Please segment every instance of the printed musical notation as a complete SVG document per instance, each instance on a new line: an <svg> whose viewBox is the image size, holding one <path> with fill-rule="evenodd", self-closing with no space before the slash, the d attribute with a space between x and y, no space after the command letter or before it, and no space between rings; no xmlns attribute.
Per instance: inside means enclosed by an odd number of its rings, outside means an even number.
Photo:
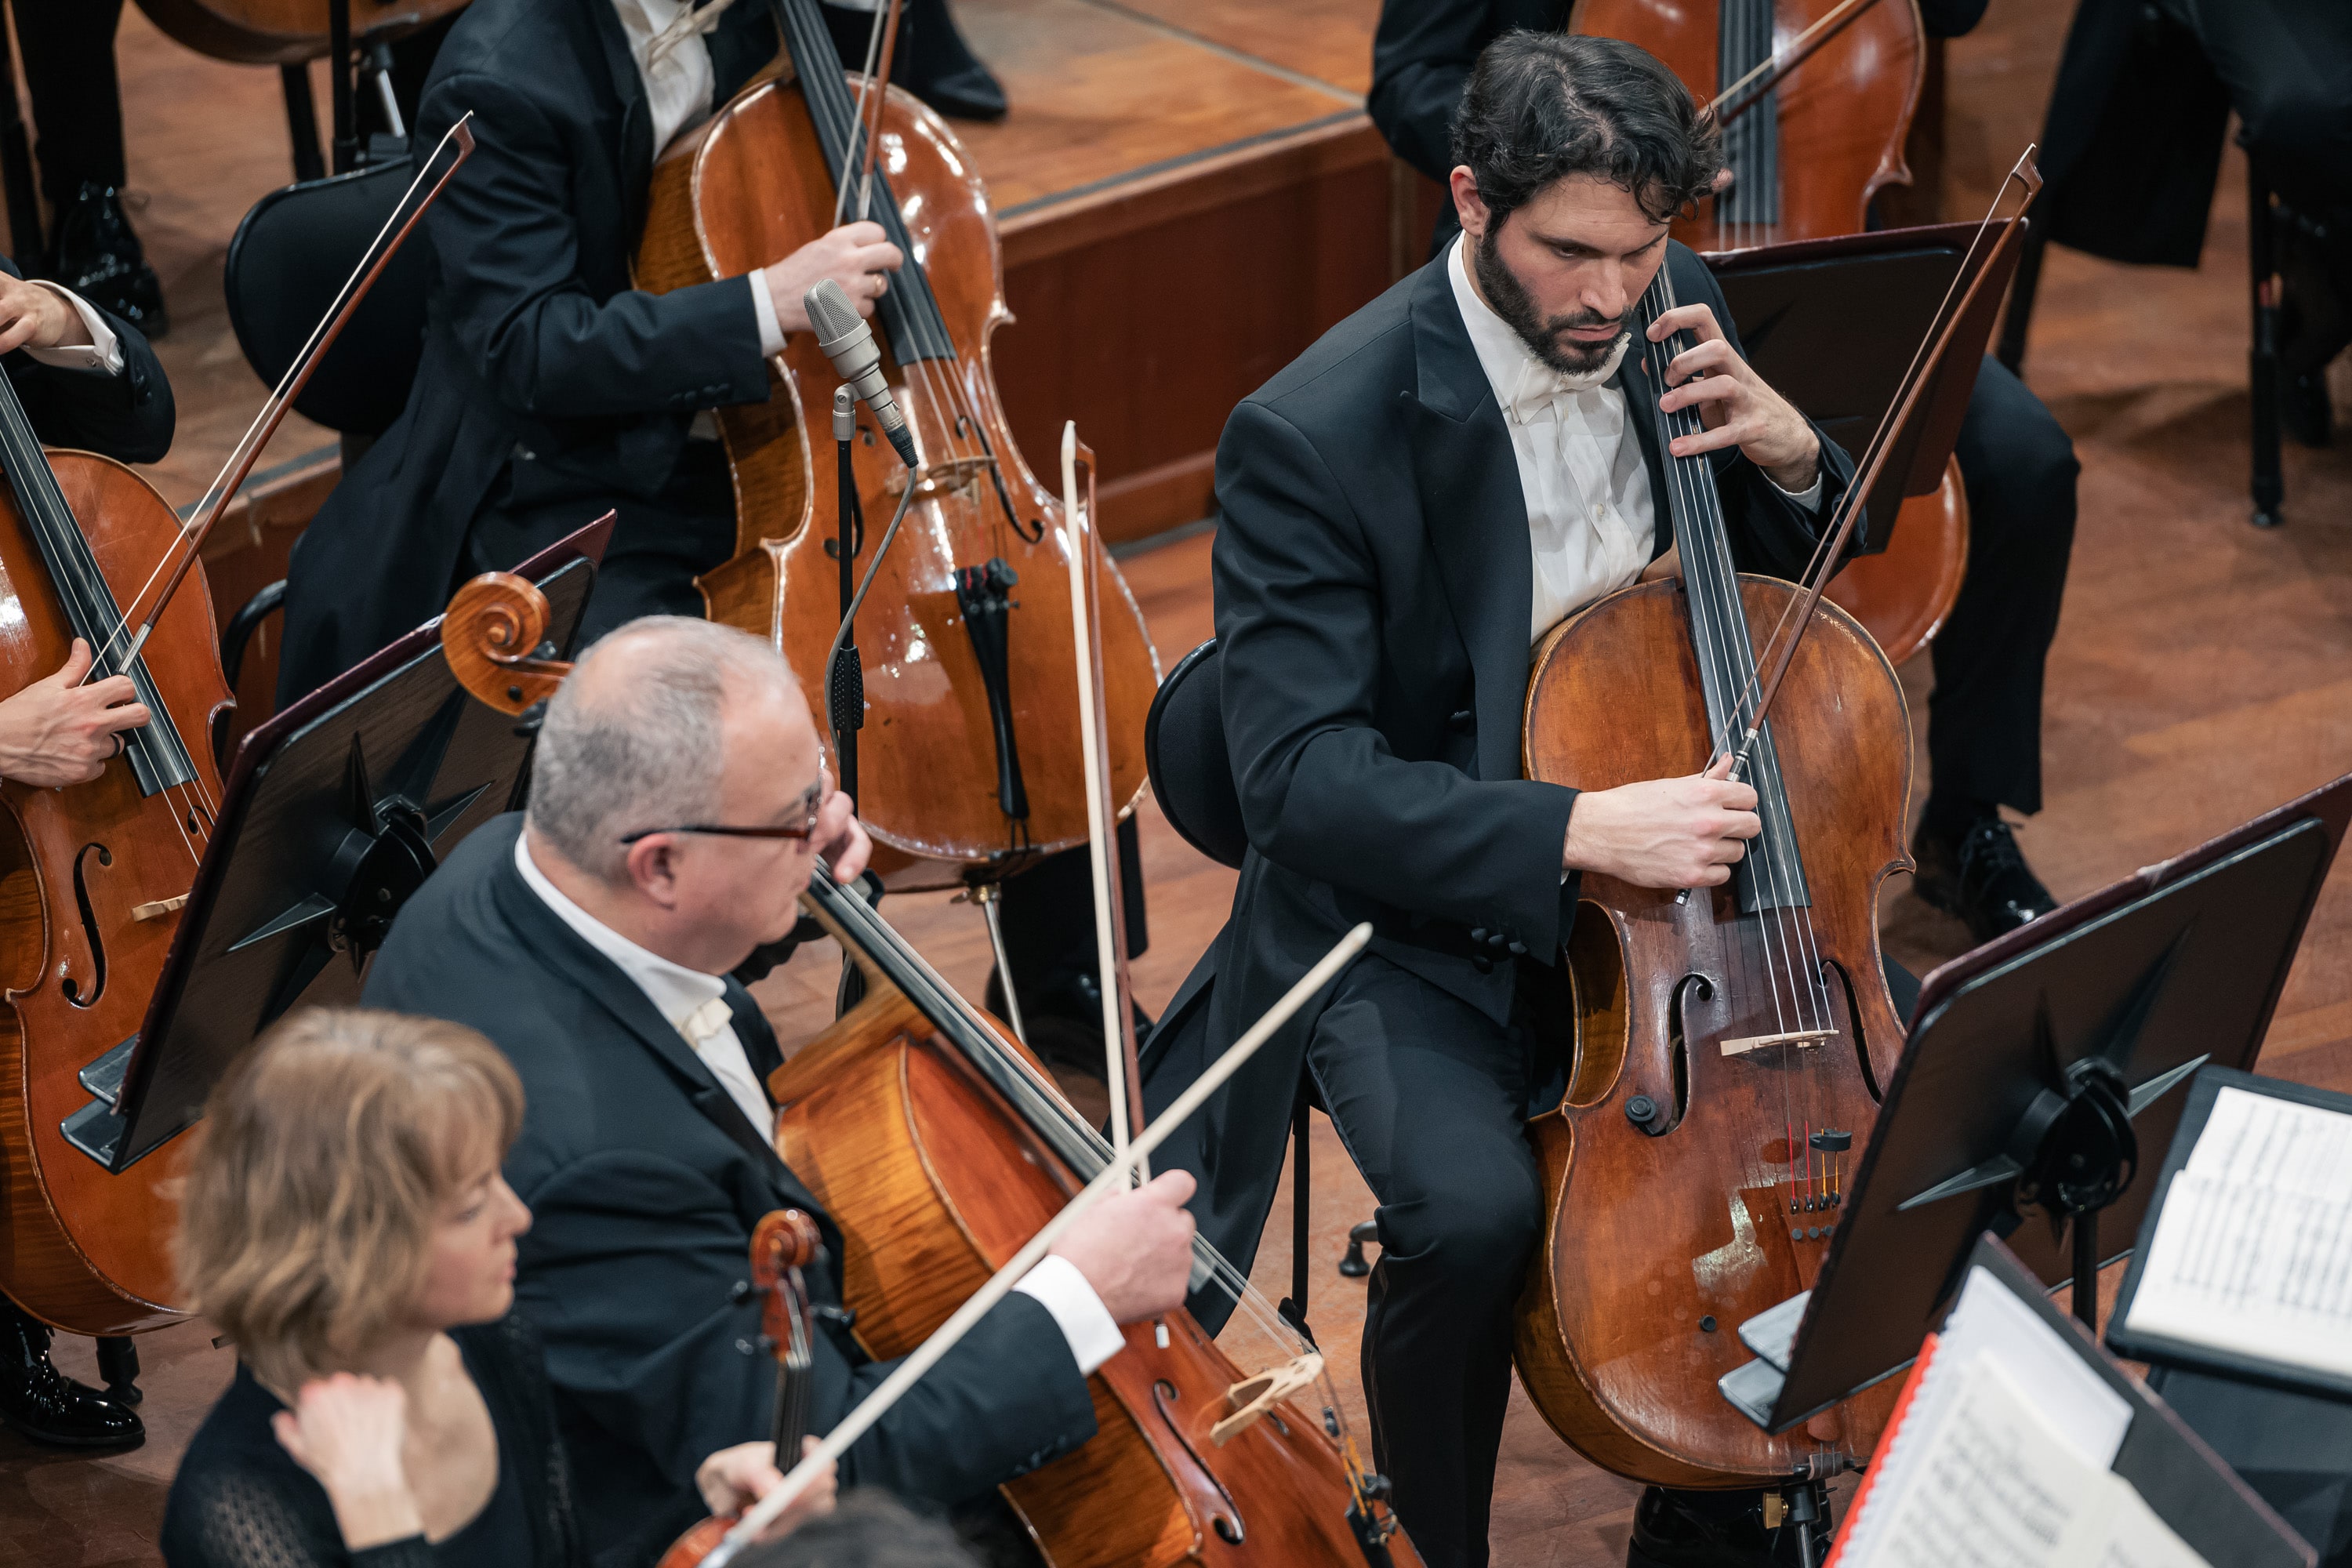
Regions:
<svg viewBox="0 0 2352 1568"><path fill-rule="evenodd" d="M2131 1333L2166 1336L2218 1351L2352 1376L2352 1116L2231 1087L2221 1089L2191 1154L2169 1185L2126 1321Z"/></svg>

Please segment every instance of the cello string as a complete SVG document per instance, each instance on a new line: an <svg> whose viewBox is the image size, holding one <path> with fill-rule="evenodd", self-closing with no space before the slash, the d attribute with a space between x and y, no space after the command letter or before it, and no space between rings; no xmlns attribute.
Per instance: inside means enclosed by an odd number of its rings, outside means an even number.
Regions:
<svg viewBox="0 0 2352 1568"><path fill-rule="evenodd" d="M1685 584L1693 595L1695 650L1714 674L1718 692L1736 689L1737 671L1727 638L1730 636L1718 580L1724 566L1709 521L1720 527L1719 513L1709 514L1703 499L1713 490L1711 479L1693 471L1706 458L1681 458L1671 452L1671 442L1690 429L1689 409L1666 412L1654 407L1650 411L1661 434L1661 451L1675 500L1691 522L1685 563ZM1671 386L1667 369L1678 351L1672 337L1663 342L1646 342L1647 321L1675 307L1676 300L1665 265L1662 265L1648 292L1656 297L1644 320L1645 362L1650 367L1653 383L1662 393ZM1787 1032L1769 924L1759 921L1768 981L1779 1032Z"/></svg>
<svg viewBox="0 0 2352 1568"><path fill-rule="evenodd" d="M867 47L861 70L861 82L855 107L855 122L861 141L864 134L867 94L872 90L887 6L877 6L874 12ZM832 226L837 228L842 226L847 210L848 184L845 178L836 180L836 200ZM854 143L845 162L854 163L863 161L863 148Z"/></svg>
<svg viewBox="0 0 2352 1568"><path fill-rule="evenodd" d="M1706 458L1685 458L1674 456L1669 443L1695 425L1688 409L1670 413L1652 406L1674 494L1691 521L1685 566L1685 588L1691 596L1695 649L1715 672L1719 690L1733 687L1729 623L1722 619L1722 596L1717 585L1723 564L1701 503L1701 495L1714 493L1712 479L1693 471ZM1769 921L1759 919L1755 925L1777 1032L1788 1033ZM1748 942L1727 942L1726 1002L1736 979L1742 994L1754 994L1748 971ZM1673 338L1663 343L1646 343L1645 353L1653 386L1662 395L1669 386L1668 368L1676 352ZM1643 325L1646 341L1648 323L1676 302L1668 268L1663 264L1654 279ZM1786 1073L1778 1073L1785 1125L1793 1128L1795 1110ZM1736 923L1738 918L1736 871L1727 885ZM1768 901L1780 901L1769 886L1760 889ZM1761 875L1769 879L1769 864Z"/></svg>

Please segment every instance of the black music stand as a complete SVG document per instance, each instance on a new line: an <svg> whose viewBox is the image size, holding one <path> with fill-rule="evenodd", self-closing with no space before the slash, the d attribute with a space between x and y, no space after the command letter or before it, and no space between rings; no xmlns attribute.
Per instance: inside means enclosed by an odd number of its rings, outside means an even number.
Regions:
<svg viewBox="0 0 2352 1568"><path fill-rule="evenodd" d="M117 1173L195 1123L218 1077L261 1030L297 1005L355 1005L369 959L404 903L455 843L517 800L532 731L476 701L457 684L440 648L438 616L255 729L239 744L216 823L141 1032L86 1067L79 1076L93 1099L64 1124L73 1146ZM547 593L555 640L572 641L613 525L608 516L518 567Z"/></svg>
<svg viewBox="0 0 2352 1568"><path fill-rule="evenodd" d="M1704 258L1721 286L1748 362L1761 378L1810 416L1858 461L1898 390L1906 371L1958 273L1978 225L1962 222L1763 247ZM1986 249L1986 281L1950 344L1931 391L1904 432L1867 500L1871 548L1883 548L1903 497L1932 493L1941 481L1959 431L1998 310L2018 262L2020 242Z"/></svg>
<svg viewBox="0 0 2352 1568"><path fill-rule="evenodd" d="M2181 1116L2187 1080L2204 1065L2252 1068L2318 892L2352 816L2350 774L2202 846L2077 901L1936 970L1924 984L1910 1038L1885 1094L1873 1134L1840 1205L1799 1219L1832 1227L1832 1244L1813 1289L1739 1326L1740 1340L1759 1357L1717 1380L1726 1397L1765 1429L1778 1434L1907 1365L1938 1321L1979 1234L1993 1231L2050 1287L2074 1278L2077 1316L2093 1321L2098 1265L2128 1250L2156 1182L2132 1180L2143 1163L2152 1173ZM2097 1242L2103 1212L2112 1245Z"/></svg>

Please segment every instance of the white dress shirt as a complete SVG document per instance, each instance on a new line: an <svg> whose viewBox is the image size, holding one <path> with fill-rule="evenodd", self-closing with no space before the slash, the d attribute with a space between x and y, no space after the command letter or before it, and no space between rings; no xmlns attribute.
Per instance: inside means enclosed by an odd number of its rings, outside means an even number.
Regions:
<svg viewBox="0 0 2352 1568"><path fill-rule="evenodd" d="M1655 551L1657 512L1639 438L1629 426L1624 393L1609 384L1630 344L1630 336L1620 342L1604 365L1582 376L1556 372L1529 351L1516 331L1477 295L1469 279L1465 236L1457 237L1448 259L1449 278L1468 336L1505 417L1527 505L1533 576L1529 637L1532 646L1573 611L1637 580ZM1807 508L1818 504L1822 486L1818 477L1811 489L1791 498Z"/></svg>
<svg viewBox="0 0 2352 1568"><path fill-rule="evenodd" d="M110 376L121 374L125 362L118 337L95 308L68 289L52 282L36 279L36 286L45 289L69 305L79 315L91 341L89 344L25 349L26 353L39 363L68 369L100 371Z"/></svg>
<svg viewBox="0 0 2352 1568"><path fill-rule="evenodd" d="M699 12L686 0L613 0L645 87L656 158L679 133L698 124L712 112L715 77L704 32L728 7L728 0L713 0ZM783 352L784 337L766 282L759 271L745 275L752 294L763 355L772 357ZM701 29L675 41L656 54L656 44L668 31L699 23Z"/></svg>
<svg viewBox="0 0 2352 1568"><path fill-rule="evenodd" d="M677 1029L754 1127L773 1139L776 1110L752 1069L725 1001L725 980L673 963L604 925L557 888L532 859L526 833L517 837L514 860L524 881L553 913L637 985L657 1011ZM1083 1375L1089 1375L1125 1346L1124 1334L1083 1274L1064 1258L1047 1257L1014 1287L1044 1306L1059 1327Z"/></svg>

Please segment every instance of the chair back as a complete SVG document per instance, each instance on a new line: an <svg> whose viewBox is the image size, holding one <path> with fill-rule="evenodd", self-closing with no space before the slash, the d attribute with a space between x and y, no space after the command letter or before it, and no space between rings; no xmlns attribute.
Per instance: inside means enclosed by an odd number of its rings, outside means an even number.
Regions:
<svg viewBox="0 0 2352 1568"><path fill-rule="evenodd" d="M415 171L404 159L281 188L260 200L242 220L226 255L224 283L230 321L247 361L264 382L274 387L293 363L368 247L394 210ZM423 353L426 299L436 265L429 237L420 225L394 257L293 405L306 418L342 434L373 437L387 429L403 409Z"/></svg>
<svg viewBox="0 0 2352 1568"><path fill-rule="evenodd" d="M1161 681L1148 712L1145 730L1145 754L1149 777L1163 816L1187 843L1217 862L1238 869L1249 845L1222 726L1220 670L1217 641L1213 637L1188 653Z"/></svg>

